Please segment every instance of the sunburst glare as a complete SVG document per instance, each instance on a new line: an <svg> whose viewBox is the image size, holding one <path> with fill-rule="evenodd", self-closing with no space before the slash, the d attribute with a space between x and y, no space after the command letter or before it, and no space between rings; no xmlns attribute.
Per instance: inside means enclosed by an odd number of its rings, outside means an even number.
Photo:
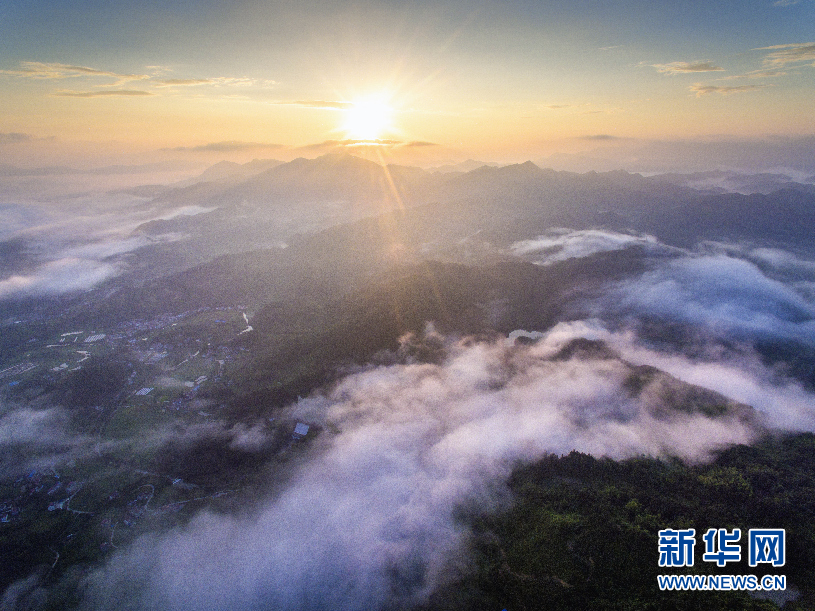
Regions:
<svg viewBox="0 0 815 611"><path fill-rule="evenodd" d="M392 123L393 109L386 96L381 94L367 96L354 100L351 105L345 112L345 119L342 128L348 138L363 140L375 140L380 138L388 131L392 129Z"/></svg>

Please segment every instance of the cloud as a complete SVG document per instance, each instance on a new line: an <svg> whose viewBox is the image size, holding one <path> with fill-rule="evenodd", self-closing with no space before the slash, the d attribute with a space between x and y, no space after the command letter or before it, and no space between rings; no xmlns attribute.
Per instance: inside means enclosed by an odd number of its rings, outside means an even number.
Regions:
<svg viewBox="0 0 815 611"><path fill-rule="evenodd" d="M766 69L762 70L757 70L738 75L732 75L718 79L716 80L752 79L767 78L787 75L786 71L773 69L771 70Z"/></svg>
<svg viewBox="0 0 815 611"><path fill-rule="evenodd" d="M423 141L408 141L410 142L405 142L402 146L406 148L421 147L430 147L441 146L438 144L433 142Z"/></svg>
<svg viewBox="0 0 815 611"><path fill-rule="evenodd" d="M595 110L585 111L581 113L585 115L606 114L611 115L616 114L621 112L625 112L625 108L616 107L618 108L609 108L601 110Z"/></svg>
<svg viewBox="0 0 815 611"><path fill-rule="evenodd" d="M45 607L48 597L46 589L42 587L42 579L39 573L34 573L26 578L16 581L7 588L0 600L0 608L5 609L13 610L29 608L32 609L40 609Z"/></svg>
<svg viewBox="0 0 815 611"><path fill-rule="evenodd" d="M25 298L35 296L51 296L87 290L128 271L132 260L127 254L146 247L182 240L189 236L171 233L147 236L137 231L139 226L153 220L190 216L211 212L215 208L191 205L159 210L144 204L144 200L133 196L113 193L103 197L96 196L79 198L75 201L60 199L60 206L32 204L18 205L0 205L0 234L7 240L0 245L7 256L0 268L0 300ZM92 174L114 172L149 171L153 164L140 166L114 166L85 171Z"/></svg>
<svg viewBox="0 0 815 611"><path fill-rule="evenodd" d="M580 136L576 138L580 140L595 141L614 141L623 140L627 139L616 136L604 134L598 134L594 135L590 135Z"/></svg>
<svg viewBox="0 0 815 611"><path fill-rule="evenodd" d="M586 320L558 324L545 335L548 340L555 348L579 337L606 342L629 363L654 367L684 382L716 392L734 401L754 407L764 415L764 423L773 429L789 431L815 431L815 395L803 388L799 382L779 376L778 371L764 364L759 356L749 351L722 351L721 346L709 345L710 353L700 351L698 346L694 346L696 355L691 357L669 349L659 350L646 345L631 330L609 331L600 320Z"/></svg>
<svg viewBox="0 0 815 611"><path fill-rule="evenodd" d="M815 279L815 262L799 258L792 253L778 248L757 248L749 251L747 254L750 258L778 269L806 274Z"/></svg>
<svg viewBox="0 0 815 611"><path fill-rule="evenodd" d="M367 140L363 139L338 139L336 140L327 140L317 143L304 145L296 148L301 151L333 150L345 148L379 146L386 147L401 146L405 144L401 141L392 139L371 139Z"/></svg>
<svg viewBox="0 0 815 611"><path fill-rule="evenodd" d="M150 82L158 87L198 86L207 85L219 87L249 87L256 86L269 87L277 84L275 80L262 80L246 77L209 77L207 78L176 78L153 80Z"/></svg>
<svg viewBox="0 0 815 611"><path fill-rule="evenodd" d="M157 82L157 86L192 86L206 84L211 84L213 81L210 79L166 79Z"/></svg>
<svg viewBox="0 0 815 611"><path fill-rule="evenodd" d="M395 139L333 139L316 143L299 146L294 150L303 152L324 151L333 151L366 147L401 148L419 148L440 146L436 143L424 141L412 141L406 142Z"/></svg>
<svg viewBox="0 0 815 611"><path fill-rule="evenodd" d="M754 351L762 344L796 346L795 351L815 347L815 262L777 248L752 248L741 245L707 245L714 253L693 253L660 245L652 238L644 236L649 271L603 287L598 296L580 304L578 311L590 312L598 319L586 322L562 323L546 334L552 343L562 333L565 341L576 336L607 342L628 361L654 366L687 382L719 392L733 400L753 406L767 414L770 426L786 430L815 430L815 396L789 375L786 363L779 361L772 365ZM593 230L549 235L513 245L516 254L542 262L634 245L637 237ZM673 332L656 334L659 339L645 345L631 329L648 329L650 325Z"/></svg>
<svg viewBox="0 0 815 611"><path fill-rule="evenodd" d="M131 96L153 96L153 93L141 90L103 90L99 91L87 91L83 92L77 91L59 91L51 95L61 97L94 98L98 97Z"/></svg>
<svg viewBox="0 0 815 611"><path fill-rule="evenodd" d="M607 293L605 307L612 311L660 317L693 325L713 337L741 341L760 339L776 339L799 342L815 347L815 305L784 282L767 277L755 264L742 259L725 255L682 256L647 272L640 277L620 284L617 289ZM768 253L759 251L759 256L767 257ZM801 265L793 259L791 263Z"/></svg>
<svg viewBox="0 0 815 611"><path fill-rule="evenodd" d="M114 86L118 86L128 82L150 79L150 75L138 74L123 74L82 66L59 63L27 62L22 62L19 70L0 70L0 74L36 79L53 80L81 77L109 77L115 79Z"/></svg>
<svg viewBox="0 0 815 611"><path fill-rule="evenodd" d="M237 423L227 432L231 439L228 446L231 449L247 452L258 452L268 447L269 441L269 436L264 423L258 422L252 426L242 423Z"/></svg>
<svg viewBox="0 0 815 611"><path fill-rule="evenodd" d="M159 75L167 73L168 69L156 66L148 67L154 74L122 74L90 67L63 63L21 62L19 70L0 70L0 74L22 78L41 80L88 79L109 78L114 80L108 83L100 83L88 80L89 86L101 88L103 91L61 91L53 95L75 97L98 97L108 95L156 95L147 91L119 90L109 93L104 92L105 88L122 86L135 81L142 81L146 87L153 87L161 89L177 87L203 86L222 87L271 87L278 84L274 81L242 77L172 78L159 78Z"/></svg>
<svg viewBox="0 0 815 611"><path fill-rule="evenodd" d="M660 73L671 74L692 73L718 71L724 71L724 69L715 65L709 61L699 61L695 62L673 62L665 64L652 64Z"/></svg>
<svg viewBox="0 0 815 611"><path fill-rule="evenodd" d="M250 142L231 140L233 141L226 141L210 143L191 147L177 147L170 149L162 149L165 150L198 152L224 152L247 151L259 149L272 149L287 148L283 145L274 143Z"/></svg>
<svg viewBox="0 0 815 611"><path fill-rule="evenodd" d="M391 146L404 144L402 141L393 139L347 139L334 141L333 142L341 146L363 146L372 145ZM327 142L331 142L333 141L326 141Z"/></svg>
<svg viewBox="0 0 815 611"><path fill-rule="evenodd" d="M97 442L96 438L70 432L71 425L70 414L62 408L54 407L39 409L28 407L15 407L0 414L0 475L4 478L13 478L32 469L55 465L70 459L89 455L93 452Z"/></svg>
<svg viewBox="0 0 815 611"><path fill-rule="evenodd" d="M132 459L146 453L152 458L158 455L176 455L203 442L219 444L223 447L246 453L254 453L268 448L271 439L263 422L227 424L218 420L193 424L183 424L178 422L151 430L149 434L135 438L102 441L98 436L77 430L74 426L75 415L63 407L35 407L3 404L0 408L0 477L5 479L14 478L35 469L57 468L69 461L77 461L109 453L120 453ZM186 390L182 381L165 377L161 386L178 385Z"/></svg>
<svg viewBox="0 0 815 611"><path fill-rule="evenodd" d="M553 263L573 258L581 258L590 256L597 253L623 249L634 246L657 248L659 244L654 236L625 234L602 230L588 230L574 231L566 229L552 230L547 234L530 240L519 241L511 245L510 250L516 255L541 265L549 265Z"/></svg>
<svg viewBox="0 0 815 611"><path fill-rule="evenodd" d="M768 429L815 430L815 395L738 343L760 336L815 343L815 305L750 261L722 254L696 254L660 246L652 237L595 230L576 232L563 230L515 245L522 256L566 258L641 244L649 255L647 273L601 286L603 294L584 305L598 318L563 322L548 330L515 332L493 340L442 337L429 326L423 335L404 336L395 364L367 367L343 377L332 387L287 407L279 420L308 422L321 432L289 464L285 479L239 516L202 512L187 524L144 536L112 553L103 566L89 570L83 585L82 609L349 609L403 608L422 603L433 590L467 566L468 531L455 517L462 506L473 504L486 511L500 509L508 499L504 483L516 464L575 450L618 459L636 455L677 456L692 462L706 460L724 446L751 442ZM185 447L210 438L236 451L259 452L269 448L270 435L264 422L212 423L158 432L143 445ZM682 322L698 333L699 344L678 349L645 341L637 332L639 320L654 319ZM774 268L815 275L810 261L777 249L743 249L743 253ZM24 430L23 439L36 439L39 430L31 414L22 413L0 430ZM435 363L414 362L409 356L430 344L443 356ZM508 340L519 336L538 339L532 346Z"/></svg>
<svg viewBox="0 0 815 611"><path fill-rule="evenodd" d="M89 289L119 274L121 269L115 264L74 257L65 257L42 265L33 273L26 275L13 275L0 281L0 299L17 298L31 296L37 296L56 295Z"/></svg>
<svg viewBox="0 0 815 611"><path fill-rule="evenodd" d="M773 52L768 54L764 60L765 65L776 66L784 66L804 62L815 62L815 42L809 42L807 43L802 43L779 45L757 48L753 50L772 50Z"/></svg>
<svg viewBox="0 0 815 611"><path fill-rule="evenodd" d="M811 431L815 425L815 397L797 382L790 380L779 380L775 372L762 366L758 357L725 357L715 362L694 360L677 354L665 354L638 346L622 350L625 358L635 363L648 363L688 383L698 385L720 393L736 401L750 405L763 412L774 429L789 431Z"/></svg>
<svg viewBox="0 0 815 611"><path fill-rule="evenodd" d="M334 387L290 405L281 418L308 422L321 432L289 464L285 480L239 516L202 512L183 526L143 536L108 556L104 566L88 568L80 609L350 609L403 608L422 601L458 569L466 570L467 529L455 518L460 506L472 503L485 510L501 508L506 499L503 484L516 464L575 449L598 456L673 455L692 461L705 460L723 446L753 441L767 426L787 430L815 429L815 396L746 349L726 346L765 336L815 344L815 305L764 268L815 276L814 262L778 249L759 248L736 251L765 267L732 255L691 253L661 246L650 236L595 230L559 230L513 245L514 253L543 263L636 246L647 254L648 271L630 279L595 287L604 294L588 303L597 319L566 321L548 330L518 331L493 341L442 337L429 328L423 336L407 336L402 340L401 363L370 367L345 376ZM0 459L15 467L92 451L91 440L62 433L69 423L63 410L0 412ZM217 423L156 431L149 439L133 441L139 447L189 447L202 440L213 440L237 452L261 452L270 446L266 423ZM705 350L659 349L636 334L639 320L655 318L683 323L698 333ZM74 257L104 258L138 247L137 239L75 247ZM411 349L434 341L444 356L436 363L411 362ZM685 382L722 393L722 399L649 368L655 367ZM719 415L691 408L704 403L728 409ZM536 337L535 345L517 345L508 338ZM763 419L735 402L754 406L765 415Z"/></svg>
<svg viewBox="0 0 815 611"><path fill-rule="evenodd" d="M81 258L86 259L104 259L133 251L153 243L153 241L145 236L137 236L121 240L108 240L100 242L94 242L64 250L62 254L67 257Z"/></svg>
<svg viewBox="0 0 815 611"><path fill-rule="evenodd" d="M184 206L167 211L150 219L151 220L170 220L182 216L194 216L211 212L217 209L217 207L207 207L196 205L187 205L189 206Z"/></svg>
<svg viewBox="0 0 815 611"><path fill-rule="evenodd" d="M753 85L731 86L722 86L704 85L700 83L695 83L688 88L695 93L698 98L713 93L717 93L721 95L728 95L763 89L770 85Z"/></svg>
<svg viewBox="0 0 815 611"><path fill-rule="evenodd" d="M0 144L3 144L27 142L33 141L35 138L31 134L15 132L0 132Z"/></svg>
<svg viewBox="0 0 815 611"><path fill-rule="evenodd" d="M675 454L696 459L721 446L753 439L758 430L752 418L737 409L720 418L666 409L659 402L677 386L667 378L653 379L635 397L625 389L632 368L611 356L560 358L546 337L536 346L507 346L505 342L446 341L448 357L440 364L402 364L380 367L347 376L328 394L304 399L291 407L290 416L324 427L307 460L290 475L289 484L247 518L202 513L185 527L140 538L131 548L117 552L104 567L88 575L86 608L189 609L368 609L405 607L420 602L467 560L462 556L467 533L454 517L461 503L475 503L483 509L500 507L504 492L502 485L516 463L574 449L617 458L642 454Z"/></svg>
<svg viewBox="0 0 815 611"><path fill-rule="evenodd" d="M342 101L322 101L316 100L310 101L308 100L302 101L286 102L279 102L279 104L294 105L311 108L315 108L337 110L345 110L353 107L353 103Z"/></svg>
<svg viewBox="0 0 815 611"><path fill-rule="evenodd" d="M773 6L778 6L782 7L791 6L797 4L799 4L801 0L775 0L777 1L773 2Z"/></svg>

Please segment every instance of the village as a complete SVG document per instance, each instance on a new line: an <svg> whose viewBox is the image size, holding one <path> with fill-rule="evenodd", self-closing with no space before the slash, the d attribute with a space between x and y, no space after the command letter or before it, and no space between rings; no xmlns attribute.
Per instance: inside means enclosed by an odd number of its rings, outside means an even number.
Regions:
<svg viewBox="0 0 815 611"><path fill-rule="evenodd" d="M182 521L207 504L229 503L242 490L224 481L189 481L166 462L157 470L151 450L133 452L134 441L173 426L203 426L219 423L224 407L211 397L213 387L230 382L225 379L230 367L247 349L232 340L253 332L249 313L238 307L203 308L143 321L126 321L111 329L59 329L46 339L29 341L13 362L0 369L0 400L10 402L64 396L75 403L71 414L85 434L96 438L95 450L87 456L38 465L0 483L0 537L11 542L26 533L40 533L19 543L28 555L16 561L25 564L54 564L90 560L159 525ZM124 370L119 386L102 401L86 402L82 387L96 383L90 371L101 371L112 362ZM270 417L265 426L287 442L277 445L285 450L309 435L310 425L302 422L281 423ZM25 325L27 321L12 321L16 325Z"/></svg>

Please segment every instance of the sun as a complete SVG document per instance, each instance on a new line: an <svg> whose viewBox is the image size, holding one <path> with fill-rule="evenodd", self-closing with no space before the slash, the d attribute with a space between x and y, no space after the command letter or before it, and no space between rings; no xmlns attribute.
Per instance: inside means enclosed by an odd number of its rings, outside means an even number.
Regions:
<svg viewBox="0 0 815 611"><path fill-rule="evenodd" d="M392 121L393 109L384 95L372 95L354 100L345 111L345 121L342 127L348 137L357 140L375 140L381 138L384 133L392 128Z"/></svg>

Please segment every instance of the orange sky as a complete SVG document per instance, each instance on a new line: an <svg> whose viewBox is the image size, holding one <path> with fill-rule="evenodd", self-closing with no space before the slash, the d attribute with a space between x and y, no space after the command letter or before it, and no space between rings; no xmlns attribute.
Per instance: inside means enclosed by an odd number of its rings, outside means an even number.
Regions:
<svg viewBox="0 0 815 611"><path fill-rule="evenodd" d="M712 3L627 0L617 3L466 2L412 3L408 7L381 1L346 3L262 3L243 0L225 7L213 2L163 7L141 0L115 7L88 0L69 3L24 1L1 9L0 36L5 45L0 66L0 153L5 164L24 164L109 155L193 159L309 156L359 137L347 130L349 107L368 95L386 99L390 119L378 133L383 153L395 159L439 161L472 157L510 161L590 150L612 141L811 136L815 134L815 42L815 2L754 0Z"/></svg>

